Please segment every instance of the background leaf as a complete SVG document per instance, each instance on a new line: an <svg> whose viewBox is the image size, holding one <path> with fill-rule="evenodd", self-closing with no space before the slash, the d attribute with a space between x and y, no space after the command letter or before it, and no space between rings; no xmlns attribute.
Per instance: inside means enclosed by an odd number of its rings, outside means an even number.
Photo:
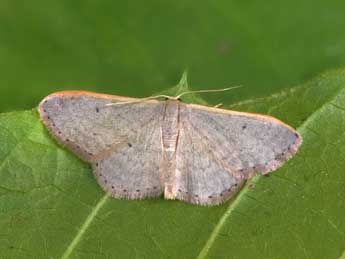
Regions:
<svg viewBox="0 0 345 259"><path fill-rule="evenodd" d="M0 177L0 256L4 258L215 258L338 258L345 252L344 189L345 176L343 172L345 145L344 125L345 121L345 69L328 72L305 84L259 99L251 99L231 106L232 108L274 115L298 128L305 140L297 155L269 177L257 177L248 183L235 199L221 206L211 207L194 206L177 201L165 201L161 199L138 201L126 201L109 198L103 193L93 177L89 166L55 143L39 121L37 111L5 113L0 116Z"/></svg>
<svg viewBox="0 0 345 259"><path fill-rule="evenodd" d="M1 0L0 8L0 111L35 107L41 99L49 93L64 89L81 89L127 96L144 97L174 85L178 80L183 70L188 67L194 88L222 88L238 84L246 86L234 92L224 93L224 99L227 103L259 96L265 96L288 86L299 84L327 69L345 66L344 1L340 0L324 1L306 0L302 1L296 0L286 1L280 0L256 1L230 1L226 0L210 1L177 0L173 1L148 0L144 1L130 1L41 0L23 1ZM208 100L219 103L219 96L207 95Z"/></svg>

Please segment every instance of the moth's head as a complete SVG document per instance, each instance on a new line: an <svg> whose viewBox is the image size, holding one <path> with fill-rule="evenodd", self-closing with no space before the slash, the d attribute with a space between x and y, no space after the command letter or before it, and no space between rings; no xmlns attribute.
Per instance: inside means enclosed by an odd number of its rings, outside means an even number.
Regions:
<svg viewBox="0 0 345 259"><path fill-rule="evenodd" d="M166 101L170 100L174 101L178 101L182 102L182 101L181 97L177 96L173 97L174 96L165 96L164 99Z"/></svg>

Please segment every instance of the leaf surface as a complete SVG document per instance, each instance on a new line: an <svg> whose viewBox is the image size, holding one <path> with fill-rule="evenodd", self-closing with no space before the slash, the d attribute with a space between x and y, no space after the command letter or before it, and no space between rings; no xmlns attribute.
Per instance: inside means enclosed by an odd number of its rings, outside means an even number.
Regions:
<svg viewBox="0 0 345 259"><path fill-rule="evenodd" d="M339 258L345 251L345 222L343 217L345 209L344 169L345 139L345 69L328 72L305 84L291 88L263 98L244 101L230 106L234 110L250 111L273 115L297 128L303 134L304 142L297 155L269 177L257 177L250 181L233 200L221 206L211 207L194 206L177 201L168 201L161 199L138 201L115 200L106 196L97 184L88 165L80 161L71 153L55 143L40 122L36 110L0 114L0 202L0 258L216 258Z"/></svg>

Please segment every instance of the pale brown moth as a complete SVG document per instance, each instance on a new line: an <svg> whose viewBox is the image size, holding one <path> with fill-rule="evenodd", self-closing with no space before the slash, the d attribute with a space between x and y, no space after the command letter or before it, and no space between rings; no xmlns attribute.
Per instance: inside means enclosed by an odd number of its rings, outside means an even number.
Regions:
<svg viewBox="0 0 345 259"><path fill-rule="evenodd" d="M115 198L140 199L159 196L163 193L165 198L182 200L193 204L210 205L221 204L235 194L246 180L257 174L267 174L275 170L296 153L302 142L300 134L291 127L270 116L234 111L181 102L178 97L166 97L166 100L140 99L80 91L65 91L52 94L43 99L38 108L42 121L52 135L63 145L85 161L92 164L94 174L101 187Z"/></svg>

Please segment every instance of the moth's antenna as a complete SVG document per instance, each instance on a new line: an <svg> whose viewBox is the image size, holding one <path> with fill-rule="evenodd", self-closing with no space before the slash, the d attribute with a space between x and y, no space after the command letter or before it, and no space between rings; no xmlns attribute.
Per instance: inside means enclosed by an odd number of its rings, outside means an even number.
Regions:
<svg viewBox="0 0 345 259"><path fill-rule="evenodd" d="M106 106L111 106L120 105L124 104L137 103L149 100L161 98L175 99L175 97L173 97L166 95L156 95L158 96L154 96L143 98L137 99L139 100L127 101L122 102L110 103L106 104Z"/></svg>
<svg viewBox="0 0 345 259"><path fill-rule="evenodd" d="M188 91L182 93L175 97L174 99L178 99L182 97L181 96L188 94L196 93L200 93L215 92L221 92L230 90L240 88L244 86L240 85L238 86L237 86L221 89L206 90L202 90Z"/></svg>
<svg viewBox="0 0 345 259"><path fill-rule="evenodd" d="M111 106L120 105L124 104L137 103L149 100L161 98L166 98L172 100L177 100L182 96L188 94L197 93L216 92L228 91L229 90L238 88L243 87L241 84L240 86L236 86L222 89L206 90L202 90L188 91L182 93L177 96L174 97L166 95L160 95L143 98L137 99L138 100L119 102L113 103L109 103L104 106Z"/></svg>

